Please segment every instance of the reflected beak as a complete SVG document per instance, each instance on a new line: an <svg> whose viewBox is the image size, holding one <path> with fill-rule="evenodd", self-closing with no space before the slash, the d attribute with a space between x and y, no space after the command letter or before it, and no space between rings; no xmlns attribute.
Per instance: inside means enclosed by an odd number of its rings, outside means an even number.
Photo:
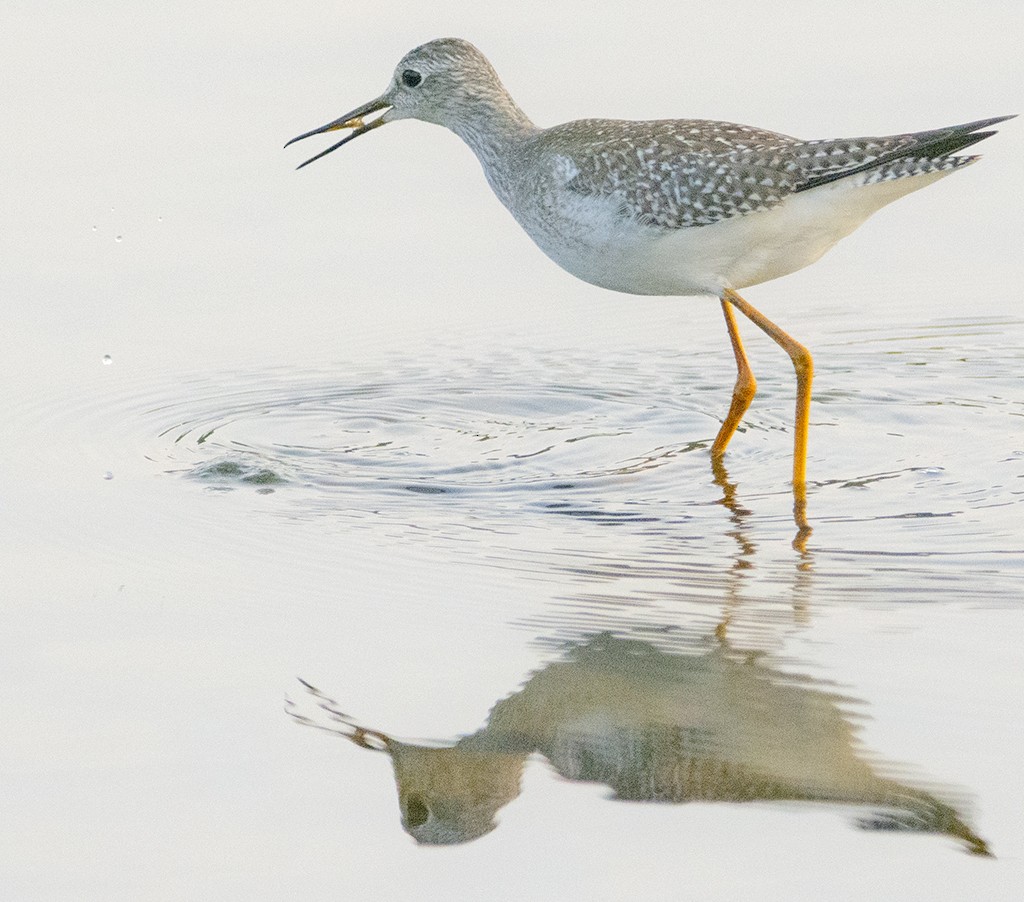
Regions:
<svg viewBox="0 0 1024 902"><path fill-rule="evenodd" d="M391 105L384 94L382 96L363 105L335 120L325 125L296 137L287 142L285 147L311 136L323 133L345 129L352 129L351 133L338 142L299 165L298 170L339 148L350 141L383 124L385 120L383 115L365 123L363 117L378 111L389 109Z"/></svg>

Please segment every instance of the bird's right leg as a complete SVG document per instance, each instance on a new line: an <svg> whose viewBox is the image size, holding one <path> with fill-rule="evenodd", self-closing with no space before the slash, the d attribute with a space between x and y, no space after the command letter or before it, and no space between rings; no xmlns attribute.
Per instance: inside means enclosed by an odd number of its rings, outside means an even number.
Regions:
<svg viewBox="0 0 1024 902"><path fill-rule="evenodd" d="M749 407L756 393L757 383L748 362L735 320L732 305L723 296L721 304L737 366L737 378L734 388L730 409L715 439L711 449L712 461L718 461L722 457L743 416Z"/></svg>

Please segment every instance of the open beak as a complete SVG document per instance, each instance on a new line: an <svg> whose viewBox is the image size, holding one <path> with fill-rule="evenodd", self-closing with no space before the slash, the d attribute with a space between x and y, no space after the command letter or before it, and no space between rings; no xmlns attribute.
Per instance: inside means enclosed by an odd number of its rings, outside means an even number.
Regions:
<svg viewBox="0 0 1024 902"><path fill-rule="evenodd" d="M299 165L298 170L339 148L350 141L383 124L385 120L383 115L365 123L363 117L381 110L385 110L391 106L385 95L369 102L325 125L296 137L287 142L285 147L311 136L323 133L345 129L353 130L341 140Z"/></svg>

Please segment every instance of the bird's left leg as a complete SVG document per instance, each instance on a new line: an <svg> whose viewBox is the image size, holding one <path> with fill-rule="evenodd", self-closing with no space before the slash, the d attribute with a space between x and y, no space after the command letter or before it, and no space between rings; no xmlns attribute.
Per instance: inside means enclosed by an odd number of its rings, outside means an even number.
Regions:
<svg viewBox="0 0 1024 902"><path fill-rule="evenodd" d="M730 409L715 439L711 449L712 461L719 461L755 395L757 386L756 380L749 365L737 327L731 305L723 295L721 302L737 366L737 378L734 388Z"/></svg>

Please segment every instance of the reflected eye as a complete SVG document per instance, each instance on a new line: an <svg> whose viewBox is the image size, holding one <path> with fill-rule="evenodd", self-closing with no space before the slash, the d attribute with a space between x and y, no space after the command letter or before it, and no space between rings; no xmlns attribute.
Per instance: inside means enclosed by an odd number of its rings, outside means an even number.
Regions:
<svg viewBox="0 0 1024 902"><path fill-rule="evenodd" d="M416 87L421 83L422 77L420 73L411 69L405 69L402 74L402 80L405 85L409 87Z"/></svg>
<svg viewBox="0 0 1024 902"><path fill-rule="evenodd" d="M406 817L407 823L410 828L414 828L423 825L429 818L429 809L420 797L416 796L411 796L407 801L406 805L407 813Z"/></svg>

